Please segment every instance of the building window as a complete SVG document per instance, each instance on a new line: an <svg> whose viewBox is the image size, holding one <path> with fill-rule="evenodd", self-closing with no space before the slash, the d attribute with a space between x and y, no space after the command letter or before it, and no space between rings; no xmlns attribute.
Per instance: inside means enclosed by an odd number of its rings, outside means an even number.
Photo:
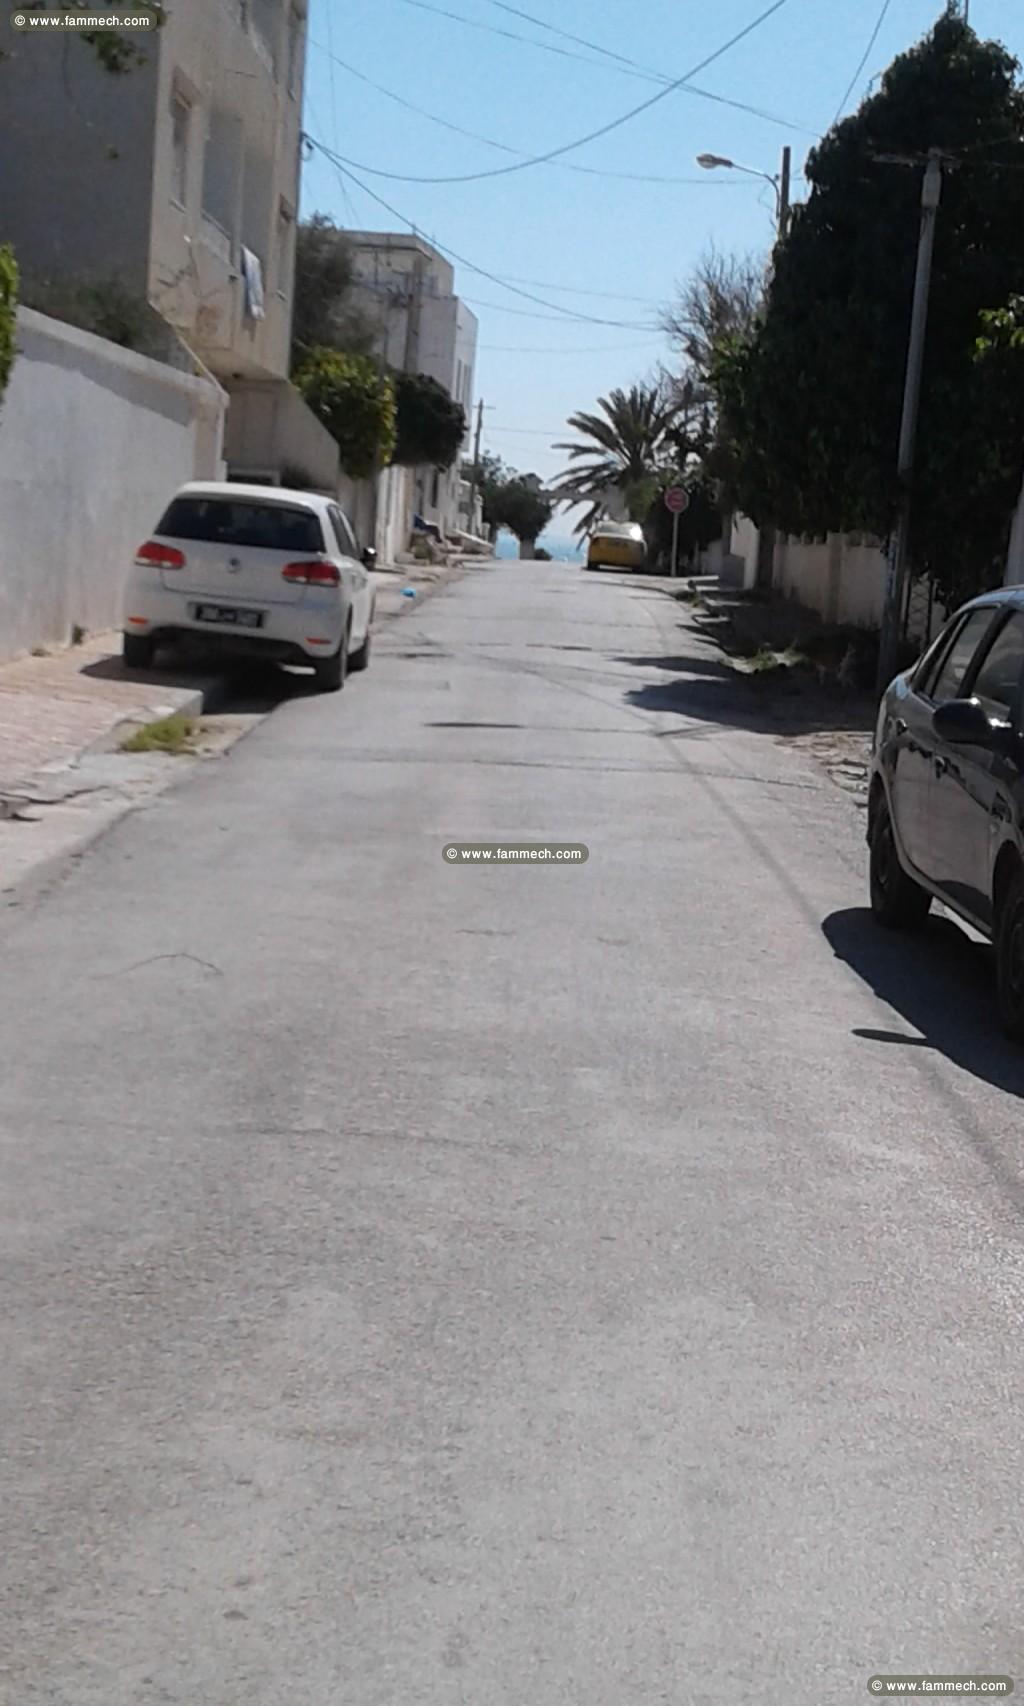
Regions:
<svg viewBox="0 0 1024 1706"><path fill-rule="evenodd" d="M221 109L214 109L210 112L204 161L202 200L203 213L230 237L235 237L238 218L238 203L242 164L242 121L234 115Z"/></svg>
<svg viewBox="0 0 1024 1706"><path fill-rule="evenodd" d="M188 205L189 150L192 112L191 102L178 90L173 93L171 106L172 130L171 198L183 209Z"/></svg>
<svg viewBox="0 0 1024 1706"><path fill-rule="evenodd" d="M248 23L250 39L272 75L277 77L278 65L279 38L281 23L281 13L280 0L250 0Z"/></svg>
<svg viewBox="0 0 1024 1706"><path fill-rule="evenodd" d="M298 10L293 6L289 8L288 27L288 42L287 85L289 94L294 98L298 98L301 75L302 18Z"/></svg>

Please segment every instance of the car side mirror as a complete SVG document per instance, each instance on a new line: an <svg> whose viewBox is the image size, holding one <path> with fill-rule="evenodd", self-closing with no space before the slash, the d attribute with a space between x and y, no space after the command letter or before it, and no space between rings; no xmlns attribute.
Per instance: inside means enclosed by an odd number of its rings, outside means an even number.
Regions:
<svg viewBox="0 0 1024 1706"><path fill-rule="evenodd" d="M1001 737L1007 726L991 721L977 698L949 700L939 705L933 713L932 722L934 732L938 738L951 745L972 746L993 750L1002 745Z"/></svg>
<svg viewBox="0 0 1024 1706"><path fill-rule="evenodd" d="M362 556L362 561L364 566L369 569L373 569L377 561L377 553L374 547L367 546L364 550Z"/></svg>

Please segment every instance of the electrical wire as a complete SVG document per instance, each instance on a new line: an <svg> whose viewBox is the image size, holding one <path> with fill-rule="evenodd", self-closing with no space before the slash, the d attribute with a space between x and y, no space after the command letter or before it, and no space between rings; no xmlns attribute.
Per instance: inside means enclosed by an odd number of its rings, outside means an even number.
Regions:
<svg viewBox="0 0 1024 1706"><path fill-rule="evenodd" d="M556 318L637 331L649 331L658 329L648 325L587 315L548 301L476 265L452 249L432 238L433 245L441 253L470 271L522 298L554 311ZM416 230L414 222L361 181L351 170L339 163L339 158L319 140L304 133L307 142L335 164L337 171L347 177L370 198L412 231Z"/></svg>
<svg viewBox="0 0 1024 1706"><path fill-rule="evenodd" d="M464 299L470 307L506 313L521 317L562 324L566 323L564 315L574 311L566 310L556 314L541 314L528 310L524 310L504 304L488 302L478 299ZM593 323L636 331L658 332L660 328L638 322L612 321L599 320ZM583 315L585 322L590 318Z"/></svg>
<svg viewBox="0 0 1024 1706"><path fill-rule="evenodd" d="M309 44L355 78L402 107L454 134L480 143L523 160L531 158L524 151L459 125L421 107L377 82L332 52L324 44L311 40ZM586 166L575 162L559 161L551 163L561 170L606 179L663 185L687 185L721 189L737 187L734 181L708 178L706 174L699 177L634 173ZM741 103L724 102L750 112L757 112ZM709 95L708 99L721 100L725 98ZM685 92L705 93L694 89Z"/></svg>
<svg viewBox="0 0 1024 1706"><path fill-rule="evenodd" d="M838 122L849 98L861 75L883 25L891 4L891 0L883 0L881 10L863 55L837 108L833 124Z"/></svg>
<svg viewBox="0 0 1024 1706"><path fill-rule="evenodd" d="M560 346L544 346L538 347L477 345L478 353L501 353L558 355L564 356L587 355L598 353L622 353L650 349L656 340L652 339L638 344L607 346L587 346L568 348Z"/></svg>
<svg viewBox="0 0 1024 1706"><path fill-rule="evenodd" d="M402 0L405 4L464 25L470 28L524 44L545 52L603 69L598 60L467 16L436 4L431 0ZM668 74L660 72L564 31L511 7L501 7L567 40L579 43L612 60L623 73L646 81L668 84L673 81ZM688 92L750 114L788 130L817 137L818 132L806 126L797 125L777 115L743 102L692 86Z"/></svg>
<svg viewBox="0 0 1024 1706"><path fill-rule="evenodd" d="M489 435L510 435L541 436L548 437L552 434L562 433L566 430L565 426L555 429L534 429L488 426Z"/></svg>
<svg viewBox="0 0 1024 1706"><path fill-rule="evenodd" d="M430 184L474 182L508 175L537 165L546 164L608 135L654 107L686 84L701 71L722 57L766 22L787 4L789 0L772 0L770 4L745 26L688 71L639 104L581 137L546 152L510 165L473 173L449 175L417 175L394 173L370 167L340 154L334 155L336 163L394 181ZM422 0L407 0L418 5Z"/></svg>
<svg viewBox="0 0 1024 1706"><path fill-rule="evenodd" d="M588 288L569 286L512 275L505 275L514 282L535 288L637 303L647 306L658 307L664 306L661 298L647 298L616 292L593 290Z"/></svg>

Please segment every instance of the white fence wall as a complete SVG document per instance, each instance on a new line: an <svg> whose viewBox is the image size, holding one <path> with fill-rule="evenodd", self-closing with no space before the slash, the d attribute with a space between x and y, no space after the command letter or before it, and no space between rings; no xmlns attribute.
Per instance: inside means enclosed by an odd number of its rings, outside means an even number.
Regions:
<svg viewBox="0 0 1024 1706"><path fill-rule="evenodd" d="M338 445L290 382L280 381L242 382L232 386L224 440L225 455L232 478L269 477L287 486L298 473L302 475L301 483L321 492L334 494L338 488L340 466Z"/></svg>
<svg viewBox="0 0 1024 1706"><path fill-rule="evenodd" d="M393 465L384 470L379 480L376 543L378 558L381 564L396 564L400 553L406 553L409 549L414 499L414 470L404 466Z"/></svg>
<svg viewBox="0 0 1024 1706"><path fill-rule="evenodd" d="M817 614L827 624L877 629L882 621L889 565L884 549L858 535L831 534L825 539L810 540L781 536L776 543L774 583L775 591ZM758 532L747 518L737 517L733 527L732 551L746 563L745 585L752 588L756 575ZM946 619L945 609L937 600L933 601L929 633L927 594L912 599L909 633L914 640L926 641Z"/></svg>
<svg viewBox="0 0 1024 1706"><path fill-rule="evenodd" d="M211 379L190 376L25 308L18 315L18 352L0 412L0 661L40 645L66 643L76 625L93 632L121 624L123 591L135 550L154 525L173 490L187 479L223 477L222 449L226 396Z"/></svg>

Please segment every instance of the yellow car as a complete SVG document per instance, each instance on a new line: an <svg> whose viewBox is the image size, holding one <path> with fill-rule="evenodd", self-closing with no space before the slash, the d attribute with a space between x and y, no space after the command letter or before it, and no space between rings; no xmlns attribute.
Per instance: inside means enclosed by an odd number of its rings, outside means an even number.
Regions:
<svg viewBox="0 0 1024 1706"><path fill-rule="evenodd" d="M642 529L639 525L628 523L602 522L596 526L590 537L586 565L588 569L604 567L634 570L643 568L646 561L646 546Z"/></svg>

